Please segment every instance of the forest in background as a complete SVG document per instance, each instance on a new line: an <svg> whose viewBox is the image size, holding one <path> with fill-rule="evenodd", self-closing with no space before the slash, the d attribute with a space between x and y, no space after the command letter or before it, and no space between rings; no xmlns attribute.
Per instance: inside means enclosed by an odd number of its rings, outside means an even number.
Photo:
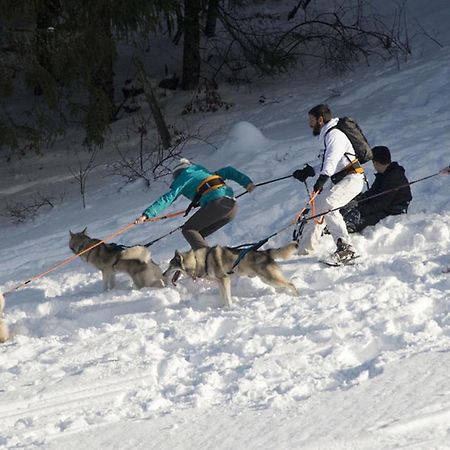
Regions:
<svg viewBox="0 0 450 450"><path fill-rule="evenodd" d="M132 0L125 2L117 0L35 0L3 0L0 5L0 156L7 161L33 152L42 153L75 126L83 130L84 138L80 144L91 152L102 147L113 123L126 116L138 115L138 132L142 138L152 133L152 144L139 151L153 154L151 169L175 154L184 130L175 129L166 122L159 94L168 90L192 91L192 98L179 113L187 114L199 111L211 112L232 107L220 96L220 86L247 84L262 77L275 77L287 73L300 64L307 72L312 67L337 73L351 69L363 60L369 64L372 58L395 58L399 61L405 60L411 51L404 3L396 5L389 17L380 15L372 2L363 0L344 0L332 3L319 0L298 0L286 2L263 0ZM170 62L152 54L154 42L165 40L178 56ZM125 45L132 57L127 76L115 72Z"/></svg>

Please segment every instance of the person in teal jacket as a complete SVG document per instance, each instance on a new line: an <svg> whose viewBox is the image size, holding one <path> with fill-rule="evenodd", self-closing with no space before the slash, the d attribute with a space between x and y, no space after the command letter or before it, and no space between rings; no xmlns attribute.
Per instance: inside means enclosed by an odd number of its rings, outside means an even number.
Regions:
<svg viewBox="0 0 450 450"><path fill-rule="evenodd" d="M225 180L230 179L241 185L250 193L254 190L255 186L249 177L230 166L222 168L213 173L201 165L192 164L189 160L182 158L173 170L173 181L168 192L164 194L155 201L136 219L134 223L141 223L156 216L168 207L181 195L192 201L191 205L199 204L200 208L182 227L183 236L194 250L200 248L209 246L205 238L224 226L235 217L237 210L236 202L232 188L225 184Z"/></svg>

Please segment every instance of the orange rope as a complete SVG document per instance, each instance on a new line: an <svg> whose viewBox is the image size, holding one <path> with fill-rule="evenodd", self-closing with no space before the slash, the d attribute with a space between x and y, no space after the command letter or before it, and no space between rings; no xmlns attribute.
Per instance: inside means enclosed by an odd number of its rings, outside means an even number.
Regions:
<svg viewBox="0 0 450 450"><path fill-rule="evenodd" d="M115 232L89 247L78 253L56 264L45 271L36 275L32 277L26 281L21 283L13 288L3 293L4 295L9 294L19 289L36 280L41 278L63 266L68 264L80 256L98 246L113 238L118 235L123 233L135 225L134 221L123 228ZM185 210L177 211L178 212L170 213L165 215L152 218L148 218L148 222L154 222L165 219L179 216L185 213Z"/></svg>
<svg viewBox="0 0 450 450"><path fill-rule="evenodd" d="M313 192L310 197L310 199L309 203L311 206L311 210L312 216L316 216L315 198L316 198L318 194L317 192ZM324 216L320 216L322 217L317 217L313 219L316 224L323 224L324 220Z"/></svg>
<svg viewBox="0 0 450 450"><path fill-rule="evenodd" d="M315 199L319 193L320 192L313 192L310 194L310 198L307 204L311 205L311 210L313 217L315 214ZM306 206L298 213L297 213L292 223L293 224L297 223L298 219L303 215L307 208ZM318 220L314 219L315 223L322 224L324 220L324 216L321 216Z"/></svg>
<svg viewBox="0 0 450 450"><path fill-rule="evenodd" d="M297 223L299 218L301 217L306 210L308 208L304 207L299 213L297 213L295 217L291 223L291 225Z"/></svg>
<svg viewBox="0 0 450 450"><path fill-rule="evenodd" d="M131 223L119 230L80 252L56 264L45 271L36 275L32 277L26 281L3 293L4 294L9 294L30 283L38 279L43 277L49 273L71 262L83 254L102 244L118 235L123 233L135 225L134 223Z"/></svg>
<svg viewBox="0 0 450 450"><path fill-rule="evenodd" d="M173 218L181 215L185 213L185 210L181 210L183 211L179 211L163 215L164 216L159 216L152 218L147 218L146 222L154 222L165 219L169 218Z"/></svg>

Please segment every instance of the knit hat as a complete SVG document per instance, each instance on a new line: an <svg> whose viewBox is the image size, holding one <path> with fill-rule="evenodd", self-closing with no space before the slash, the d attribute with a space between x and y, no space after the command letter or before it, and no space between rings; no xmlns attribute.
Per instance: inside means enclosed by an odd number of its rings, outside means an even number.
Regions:
<svg viewBox="0 0 450 450"><path fill-rule="evenodd" d="M181 173L183 171L192 164L189 160L185 158L180 158L182 159L178 160L172 170L173 179L177 178Z"/></svg>
<svg viewBox="0 0 450 450"><path fill-rule="evenodd" d="M389 148L385 146L377 146L372 148L373 160L381 164L386 165L387 165L391 163L391 154Z"/></svg>

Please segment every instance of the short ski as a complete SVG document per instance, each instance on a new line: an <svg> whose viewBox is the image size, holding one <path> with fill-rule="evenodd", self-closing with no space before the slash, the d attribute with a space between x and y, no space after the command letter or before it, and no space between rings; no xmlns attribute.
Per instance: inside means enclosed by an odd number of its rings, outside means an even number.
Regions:
<svg viewBox="0 0 450 450"><path fill-rule="evenodd" d="M357 255L353 257L352 258L345 261L338 262L331 259L328 260L324 259L318 261L330 267L334 267L347 266L356 265L357 263L356 259L360 258L360 255Z"/></svg>

